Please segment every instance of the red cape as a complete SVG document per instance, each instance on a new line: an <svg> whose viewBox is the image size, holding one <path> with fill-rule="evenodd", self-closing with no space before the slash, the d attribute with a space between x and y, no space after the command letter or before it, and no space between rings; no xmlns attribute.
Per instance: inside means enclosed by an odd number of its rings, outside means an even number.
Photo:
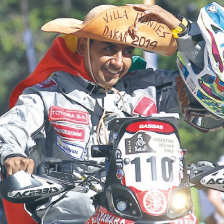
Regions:
<svg viewBox="0 0 224 224"><path fill-rule="evenodd" d="M19 83L13 91L10 98L10 108L14 106L16 103L20 94L21 94L26 87L30 87L47 79L53 72L58 71L64 71L74 75L78 77L78 73L84 78L93 81L86 71L84 67L84 63L83 58L76 51L77 37L69 35L62 36L62 34L54 40L53 44L47 52L36 68L26 79Z"/></svg>

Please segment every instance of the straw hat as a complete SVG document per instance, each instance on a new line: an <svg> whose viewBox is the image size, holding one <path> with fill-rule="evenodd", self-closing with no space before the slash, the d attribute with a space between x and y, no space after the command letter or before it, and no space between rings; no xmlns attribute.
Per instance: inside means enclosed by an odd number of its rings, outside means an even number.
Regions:
<svg viewBox="0 0 224 224"><path fill-rule="evenodd" d="M132 6L123 6L101 5L94 8L88 13L83 21L72 18L59 18L51 21L42 26L41 30L47 32L53 32L65 34L71 34L79 37L83 37L97 40L124 44L143 49L150 52L155 52L162 55L171 55L175 53L177 48L176 41L169 28L154 16L146 15L142 12L135 11Z"/></svg>

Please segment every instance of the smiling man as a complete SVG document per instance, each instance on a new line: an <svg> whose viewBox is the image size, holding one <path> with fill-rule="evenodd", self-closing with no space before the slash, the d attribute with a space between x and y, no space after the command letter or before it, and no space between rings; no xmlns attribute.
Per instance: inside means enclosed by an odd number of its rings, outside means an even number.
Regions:
<svg viewBox="0 0 224 224"><path fill-rule="evenodd" d="M84 59L84 63L86 70L93 78L96 84L107 87L111 87L115 85L128 71L131 65L134 47L125 45L99 41L95 40L90 41L90 49L88 52L88 42L89 40L81 37L78 41L78 45L77 49L79 53Z"/></svg>

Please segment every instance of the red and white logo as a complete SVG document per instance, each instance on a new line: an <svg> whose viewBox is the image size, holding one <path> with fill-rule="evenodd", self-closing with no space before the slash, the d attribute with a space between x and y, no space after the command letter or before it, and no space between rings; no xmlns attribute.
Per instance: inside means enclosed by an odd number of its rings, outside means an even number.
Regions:
<svg viewBox="0 0 224 224"><path fill-rule="evenodd" d="M157 108L155 103L154 100L147 96L142 96L138 101L136 105L134 107L132 113L134 114L138 114L146 117L149 116L154 113L157 113Z"/></svg>
<svg viewBox="0 0 224 224"><path fill-rule="evenodd" d="M85 139L85 130L81 128L76 128L68 126L56 124L53 123L52 126L53 124L54 129L58 135L65 139L70 140L77 140L84 141Z"/></svg>
<svg viewBox="0 0 224 224"><path fill-rule="evenodd" d="M57 85L56 82L50 79L48 79L44 81L35 85L39 88L46 88Z"/></svg>
<svg viewBox="0 0 224 224"><path fill-rule="evenodd" d="M171 124L163 122L150 120L146 121L141 121L133 123L127 126L126 130L130 132L145 131L152 131L162 133L171 133L175 131L174 127Z"/></svg>
<svg viewBox="0 0 224 224"><path fill-rule="evenodd" d="M102 207L101 206L99 211L97 211L97 223L104 224L133 224L136 222L129 220L116 216L104 208Z"/></svg>
<svg viewBox="0 0 224 224"><path fill-rule="evenodd" d="M148 213L155 216L161 215L165 213L167 206L167 202L166 197L162 191L154 189L155 190L151 189L153 190L148 191L145 195L143 199L143 204Z"/></svg>
<svg viewBox="0 0 224 224"><path fill-rule="evenodd" d="M88 112L81 111L77 110L71 110L55 106L53 106L50 108L49 115L49 121L68 121L73 123L84 124L89 124L89 116Z"/></svg>
<svg viewBox="0 0 224 224"><path fill-rule="evenodd" d="M198 219L196 215L194 213L190 213L192 214L189 214L179 219L177 219L173 221L170 222L170 224L196 224L198 223Z"/></svg>

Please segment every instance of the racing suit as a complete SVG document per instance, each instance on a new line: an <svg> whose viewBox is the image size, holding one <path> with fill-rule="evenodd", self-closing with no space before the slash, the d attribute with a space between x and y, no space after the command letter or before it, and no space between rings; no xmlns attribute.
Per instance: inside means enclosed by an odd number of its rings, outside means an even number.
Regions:
<svg viewBox="0 0 224 224"><path fill-rule="evenodd" d="M90 149L91 145L98 144L96 141L96 129L104 109L108 113L105 122L107 128L108 121L116 117L147 116L161 111L168 112L178 112L179 108L177 95L176 79L178 75L177 71L172 72L164 70L145 69L131 72L124 77L116 84L115 88L120 92L121 96L112 90L105 94L105 91L84 78L74 76L65 72L60 71L56 71L46 80L31 87L26 88L20 96L15 106L0 118L0 146L1 164L3 164L5 159L14 155L19 155L34 159L36 166L46 157L65 159L92 160ZM63 223L63 220L74 220L78 223L83 223L94 213L91 197L95 194L91 189L88 193L84 193L69 191L64 198L48 208L50 202L54 201L59 197L54 197L46 204L39 207L37 211L37 217L44 217L44 223ZM185 40L185 43L180 45L191 58L196 58L199 50L194 49L199 46L192 45L192 39L188 34L179 41ZM105 144L102 132L101 133L101 140ZM189 49L188 40L191 45L191 50Z"/></svg>

